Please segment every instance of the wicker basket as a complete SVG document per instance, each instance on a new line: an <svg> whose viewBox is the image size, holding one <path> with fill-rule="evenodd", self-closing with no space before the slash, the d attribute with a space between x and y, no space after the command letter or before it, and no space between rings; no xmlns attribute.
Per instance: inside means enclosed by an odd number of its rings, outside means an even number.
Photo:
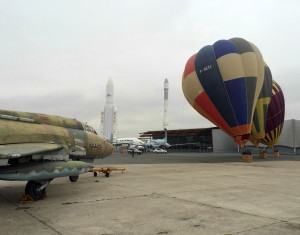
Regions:
<svg viewBox="0 0 300 235"><path fill-rule="evenodd" d="M252 155L246 154L242 154L242 162L249 163L253 162L252 161Z"/></svg>
<svg viewBox="0 0 300 235"><path fill-rule="evenodd" d="M260 159L267 159L267 153L260 153L259 156Z"/></svg>
<svg viewBox="0 0 300 235"><path fill-rule="evenodd" d="M273 155L275 156L279 156L279 152L274 152Z"/></svg>

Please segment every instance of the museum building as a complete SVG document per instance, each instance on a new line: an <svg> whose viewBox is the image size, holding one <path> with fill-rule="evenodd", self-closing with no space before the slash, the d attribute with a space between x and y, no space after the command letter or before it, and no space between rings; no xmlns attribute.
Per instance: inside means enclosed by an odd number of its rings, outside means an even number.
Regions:
<svg viewBox="0 0 300 235"><path fill-rule="evenodd" d="M170 130L167 131L167 141L171 146L168 150L168 152L241 152L241 151L231 137L215 126L211 128L184 129ZM274 147L278 149L282 154L300 154L300 120L294 119L285 120L282 132L278 143ZM139 139L147 141L149 139L163 139L166 133L162 130L160 131L149 131L141 133ZM265 146L261 144L256 148L249 140L244 148L250 149L252 153L258 153L260 149L265 149L268 153L272 153L274 151L271 149L265 148Z"/></svg>

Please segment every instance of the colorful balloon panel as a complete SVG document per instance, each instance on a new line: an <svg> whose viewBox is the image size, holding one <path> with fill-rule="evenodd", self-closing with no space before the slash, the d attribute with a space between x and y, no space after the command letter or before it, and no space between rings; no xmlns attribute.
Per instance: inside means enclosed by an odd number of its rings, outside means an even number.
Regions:
<svg viewBox="0 0 300 235"><path fill-rule="evenodd" d="M251 134L249 138L250 141L256 146L258 146L259 142L259 140L265 137L265 133L267 114L268 107L271 99L272 93L272 75L270 69L266 63L265 62L264 71L265 69L264 77L265 75L263 86L256 104L253 117L251 129Z"/></svg>
<svg viewBox="0 0 300 235"><path fill-rule="evenodd" d="M280 86L273 79L272 94L270 102L270 103L268 107L266 123L265 134L265 138L261 139L262 140L258 141L266 145L270 148L274 148L272 147L279 141L283 126L284 122L285 110L285 102L283 93Z"/></svg>
<svg viewBox="0 0 300 235"><path fill-rule="evenodd" d="M190 58L186 64L182 80L182 86L183 92L187 100L194 109L200 114L209 120L221 129L226 132L230 132L230 128L221 116L212 103L208 97L201 84L197 76L194 65L195 61L196 54Z"/></svg>
<svg viewBox="0 0 300 235"><path fill-rule="evenodd" d="M263 84L264 76L264 65L261 53L254 45L243 39L238 38L227 40L221 40L216 42L212 45L205 46L195 55L190 58L186 65L182 81L183 92L188 101L198 112L232 137L239 146L243 147L249 137L251 130L251 124L254 108Z"/></svg>

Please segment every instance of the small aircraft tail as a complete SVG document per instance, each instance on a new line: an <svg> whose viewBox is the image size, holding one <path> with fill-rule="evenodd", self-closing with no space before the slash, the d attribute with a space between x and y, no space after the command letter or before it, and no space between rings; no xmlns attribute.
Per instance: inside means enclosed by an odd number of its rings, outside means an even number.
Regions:
<svg viewBox="0 0 300 235"><path fill-rule="evenodd" d="M164 128L165 134L164 140L167 142L167 130L168 129Z"/></svg>

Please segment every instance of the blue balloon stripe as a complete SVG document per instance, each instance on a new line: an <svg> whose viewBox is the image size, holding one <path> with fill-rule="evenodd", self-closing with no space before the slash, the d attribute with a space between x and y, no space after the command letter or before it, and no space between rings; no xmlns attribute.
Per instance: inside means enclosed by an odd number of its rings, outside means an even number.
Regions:
<svg viewBox="0 0 300 235"><path fill-rule="evenodd" d="M240 125L248 124L247 117L247 102L246 89L245 78L243 77L244 78L239 78L225 82L225 84L227 91L228 95L230 98L231 104L233 108L237 122Z"/></svg>
<svg viewBox="0 0 300 235"><path fill-rule="evenodd" d="M213 46L209 45L204 47L200 50L196 56L195 61L195 68L198 78L210 100L211 100L215 107L226 122L230 126L228 127L233 127L238 126L228 95L217 64Z"/></svg>
<svg viewBox="0 0 300 235"><path fill-rule="evenodd" d="M215 53L216 59L217 59L227 54L234 53L240 54L237 48L234 43L228 40L219 40L213 44L213 48Z"/></svg>

